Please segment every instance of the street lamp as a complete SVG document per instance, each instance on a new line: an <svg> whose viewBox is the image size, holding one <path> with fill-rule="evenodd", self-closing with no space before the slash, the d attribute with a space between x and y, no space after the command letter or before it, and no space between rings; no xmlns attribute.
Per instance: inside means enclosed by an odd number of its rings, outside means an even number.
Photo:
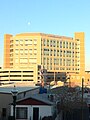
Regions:
<svg viewBox="0 0 90 120"><path fill-rule="evenodd" d="M14 84L14 87L12 91L11 92L11 93L13 97L13 120L15 120L15 109L16 103L16 99L18 92L18 91L15 86Z"/></svg>

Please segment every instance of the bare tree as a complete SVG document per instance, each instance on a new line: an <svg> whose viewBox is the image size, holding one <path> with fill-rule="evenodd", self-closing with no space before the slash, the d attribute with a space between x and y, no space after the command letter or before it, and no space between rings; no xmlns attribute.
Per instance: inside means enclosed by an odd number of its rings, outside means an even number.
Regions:
<svg viewBox="0 0 90 120"><path fill-rule="evenodd" d="M82 113L82 109L87 108L87 105L84 99L82 104L82 91L78 90L76 89L78 88L73 88L66 86L63 87L60 87L56 89L53 89L52 92L54 92L56 96L57 106L58 115L59 114L63 115L62 116L62 120L76 120L73 118L77 116L75 116L75 112L76 110L78 115L78 111L80 111L80 115L79 113L80 119L82 115L81 111Z"/></svg>

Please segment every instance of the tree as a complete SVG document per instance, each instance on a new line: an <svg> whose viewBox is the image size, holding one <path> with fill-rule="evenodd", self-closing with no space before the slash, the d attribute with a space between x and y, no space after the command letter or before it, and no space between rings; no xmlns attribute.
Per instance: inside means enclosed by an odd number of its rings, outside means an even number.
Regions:
<svg viewBox="0 0 90 120"><path fill-rule="evenodd" d="M53 94L54 92L56 96L57 106L58 115L59 114L63 115L62 116L62 120L73 120L77 119L75 120L80 120L82 116L82 111L83 109L84 113L86 108L88 112L88 110L87 105L85 100L84 99L82 104L82 91L78 90L77 91L77 87L73 88L66 86L62 86L64 87L60 87L52 90ZM85 117L83 117L83 120L84 120Z"/></svg>

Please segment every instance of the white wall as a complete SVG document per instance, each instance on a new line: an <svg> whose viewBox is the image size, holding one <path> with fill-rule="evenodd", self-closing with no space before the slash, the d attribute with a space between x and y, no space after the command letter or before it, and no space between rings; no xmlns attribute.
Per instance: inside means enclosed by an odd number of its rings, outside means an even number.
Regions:
<svg viewBox="0 0 90 120"><path fill-rule="evenodd" d="M31 120L33 120L33 109L34 107L38 107L39 109L39 120L41 115L41 119L42 118L45 116L52 116L52 106L40 105L41 106L35 105L36 106L29 105L31 106L27 105L17 105L17 107L27 107L28 109L28 120L30 120L30 116L31 116ZM12 111L11 113L13 113Z"/></svg>
<svg viewBox="0 0 90 120"><path fill-rule="evenodd" d="M39 109L39 120L41 115L41 119L42 118L45 116L52 116L52 106L40 105L41 106L34 105L36 106L28 106L28 111L29 109L28 113L29 119L30 120L30 116L31 116L31 120L33 120L33 109L34 107L38 107Z"/></svg>
<svg viewBox="0 0 90 120"><path fill-rule="evenodd" d="M39 109L40 113L39 111L39 118L41 115L42 119L44 116L52 116L52 113L51 106L40 106Z"/></svg>

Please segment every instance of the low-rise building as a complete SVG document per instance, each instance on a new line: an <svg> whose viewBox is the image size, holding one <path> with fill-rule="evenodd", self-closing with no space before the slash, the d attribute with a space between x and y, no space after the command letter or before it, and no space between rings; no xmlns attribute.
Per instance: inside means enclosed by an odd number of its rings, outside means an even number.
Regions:
<svg viewBox="0 0 90 120"><path fill-rule="evenodd" d="M21 119L30 120L40 120L44 117L53 116L54 112L54 103L53 101L51 102L48 96L48 94L34 94L36 95L32 95L26 98L22 99L18 101L17 100L16 109L16 120L23 120ZM13 105L11 105L11 116L13 116Z"/></svg>
<svg viewBox="0 0 90 120"><path fill-rule="evenodd" d="M13 87L8 86L10 87L6 86L8 87L3 86L5 87L0 87L0 117L1 119L6 118L7 119L9 115L10 117L10 103L14 102L13 101L13 98L11 92L13 88ZM39 87L38 86L28 87L30 86L26 87L17 87L18 93L17 98L18 100L30 95L33 94L39 93Z"/></svg>

